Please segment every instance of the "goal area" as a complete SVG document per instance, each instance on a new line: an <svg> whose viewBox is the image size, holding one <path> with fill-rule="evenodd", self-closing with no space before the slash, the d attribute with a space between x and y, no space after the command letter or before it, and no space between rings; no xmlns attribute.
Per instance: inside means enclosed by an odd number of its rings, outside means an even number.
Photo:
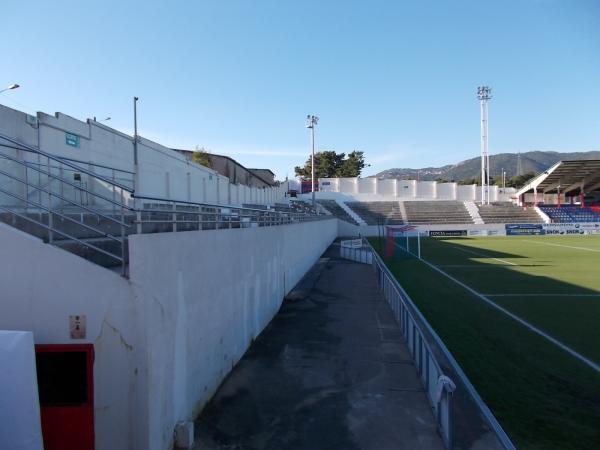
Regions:
<svg viewBox="0 0 600 450"><path fill-rule="evenodd" d="M401 226L385 226L385 255L388 257L393 257L396 251L403 251L421 259L421 246L419 230L416 226L408 225Z"/></svg>

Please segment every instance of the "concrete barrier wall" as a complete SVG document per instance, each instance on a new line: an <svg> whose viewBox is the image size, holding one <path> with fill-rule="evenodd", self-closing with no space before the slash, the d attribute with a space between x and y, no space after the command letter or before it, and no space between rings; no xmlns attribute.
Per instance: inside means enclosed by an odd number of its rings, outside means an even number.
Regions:
<svg viewBox="0 0 600 450"><path fill-rule="evenodd" d="M303 276L337 235L337 219L283 226L248 229L174 233L132 236L130 243L130 279L135 291L136 300L144 303L142 329L146 330L149 413L149 435L148 450L166 450L171 444L174 425L181 420L191 420L211 397L224 377L239 360L250 344L277 312L284 296Z"/></svg>
<svg viewBox="0 0 600 450"><path fill-rule="evenodd" d="M378 201L403 200L442 200L481 201L481 191L479 186L473 185L459 185L455 183L438 183L434 181L426 181L391 179L360 178L319 178L320 190L317 194L323 196L319 198L336 198L335 193L355 201ZM516 190L512 188L501 189L496 186L490 186L490 201L511 201L515 195Z"/></svg>
<svg viewBox="0 0 600 450"><path fill-rule="evenodd" d="M117 274L50 245L44 244L41 240L0 223L0 241L2 245L0 258L0 329L33 331L35 344L68 344L93 343L95 348L94 382L96 443L97 450L126 450L144 447L132 445L146 434L146 398L140 394L144 391L144 366L142 334L137 325L137 306L127 280ZM86 339L71 340L69 330L69 315L84 315L86 319Z"/></svg>
<svg viewBox="0 0 600 450"><path fill-rule="evenodd" d="M337 235L337 219L298 224L259 228L136 235L130 237L130 280L0 223L0 268L0 329L32 331L37 344L64 344L93 343L95 352L94 377L96 450L167 450L171 448L175 422L182 420L191 420L212 395L229 371L277 311L285 294L296 284ZM69 315L85 315L87 323L86 339L70 339Z"/></svg>

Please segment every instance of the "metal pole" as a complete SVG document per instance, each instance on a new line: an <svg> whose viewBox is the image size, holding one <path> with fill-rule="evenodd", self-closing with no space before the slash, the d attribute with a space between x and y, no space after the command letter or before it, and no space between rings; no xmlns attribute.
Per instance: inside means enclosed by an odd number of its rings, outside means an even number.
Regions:
<svg viewBox="0 0 600 450"><path fill-rule="evenodd" d="M311 175L312 203L313 209L315 206L315 137L314 135L315 131L314 122L311 128L311 144L312 148L311 167Z"/></svg>
<svg viewBox="0 0 600 450"><path fill-rule="evenodd" d="M481 122L480 126L481 130L481 203L485 205L485 185L486 181L485 170L485 131L484 108L485 108L483 100L480 100L480 108Z"/></svg>
<svg viewBox="0 0 600 450"><path fill-rule="evenodd" d="M314 115L307 115L306 120L306 127L311 129L311 181L312 201L312 205L315 209L315 126L317 125L319 118Z"/></svg>
<svg viewBox="0 0 600 450"><path fill-rule="evenodd" d="M138 141L137 118L137 102L140 98L133 96L134 116L134 184L133 188L134 192L137 192L139 183L138 158Z"/></svg>

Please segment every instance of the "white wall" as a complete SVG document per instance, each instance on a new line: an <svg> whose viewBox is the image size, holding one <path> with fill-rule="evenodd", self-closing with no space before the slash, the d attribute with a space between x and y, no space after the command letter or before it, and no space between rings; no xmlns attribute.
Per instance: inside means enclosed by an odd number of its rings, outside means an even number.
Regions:
<svg viewBox="0 0 600 450"><path fill-rule="evenodd" d="M178 421L193 419L249 345L276 313L284 296L302 277L337 235L337 219L329 219L299 224L256 228L135 235L130 237L130 279L126 280L115 273L52 246L8 226L0 223L0 268L0 329L33 331L36 343L94 343L94 352L96 449L101 450L166 450L171 448L174 424ZM83 340L71 340L69 333L69 315L85 315L87 319L87 337Z"/></svg>
<svg viewBox="0 0 600 450"><path fill-rule="evenodd" d="M112 170L93 165L103 165L117 169L116 179L129 186L133 185L134 160L133 156L134 146L132 137L89 119L83 122L61 113L50 115L40 112L33 118L19 111L0 105L0 133L57 156L84 161L89 164L83 166L107 178L112 178ZM140 137L138 141L139 180L137 193L141 195L189 201L228 204L229 180L210 169L190 162L181 154L150 140ZM248 201L253 198L253 203L264 202L271 198L271 203L282 200L287 187L282 186L264 189L248 188ZM82 175L82 180L91 189L100 192L104 187ZM79 137L79 147L74 147L66 144L66 132ZM17 152L21 157L33 162L37 162L37 156L26 152ZM0 177L0 180L4 186L7 181L4 177ZM0 158L0 165L6 164ZM2 196L0 201L6 201Z"/></svg>
<svg viewBox="0 0 600 450"><path fill-rule="evenodd" d="M148 450L170 448L174 425L179 421L193 419L215 391L223 378L241 357L250 344L277 312L284 296L312 266L337 235L337 219L291 225L246 229L137 235L130 237L130 278L135 290L137 300L144 302L143 329L147 330L149 419L150 432Z"/></svg>
<svg viewBox="0 0 600 450"><path fill-rule="evenodd" d="M388 179L379 180L375 178L324 178L319 180L320 190L317 194L320 198L332 199L337 198L343 198L349 201L376 201L405 200L445 200L468 201L481 201L481 188L475 185L459 185L455 183L438 183L434 181L424 181ZM490 186L490 201L510 201L516 192L514 188L507 188L505 193L496 186Z"/></svg>
<svg viewBox="0 0 600 450"><path fill-rule="evenodd" d="M146 409L143 400L139 395L143 390L143 377L135 374L141 363L141 335L136 322L136 303L131 293L129 283L117 274L52 246L44 244L36 238L0 223L0 240L2 247L0 254L0 300L0 329L33 331L35 344L94 343L95 352L94 379L96 443L97 450L128 450L127 442L134 442L135 436L144 435ZM82 340L71 340L69 333L69 315L85 315L87 319L87 338Z"/></svg>

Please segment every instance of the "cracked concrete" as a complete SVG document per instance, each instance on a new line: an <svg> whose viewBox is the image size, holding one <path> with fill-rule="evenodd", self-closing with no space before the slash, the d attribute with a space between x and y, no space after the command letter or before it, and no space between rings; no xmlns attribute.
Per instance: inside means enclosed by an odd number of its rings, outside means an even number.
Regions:
<svg viewBox="0 0 600 450"><path fill-rule="evenodd" d="M377 288L374 274L370 266L333 259L321 259L296 288L274 319L256 340L221 386L196 422L196 450L220 449L378 449L435 450L444 448L436 426L432 412L391 312Z"/></svg>

